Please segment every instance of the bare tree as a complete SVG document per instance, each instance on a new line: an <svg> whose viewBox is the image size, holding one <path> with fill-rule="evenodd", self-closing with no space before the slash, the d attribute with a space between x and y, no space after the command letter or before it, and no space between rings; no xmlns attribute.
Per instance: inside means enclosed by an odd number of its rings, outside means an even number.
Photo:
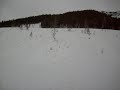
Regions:
<svg viewBox="0 0 120 90"><path fill-rule="evenodd" d="M87 19L85 19L84 24L85 29L85 33L89 35L91 34L90 31L88 24Z"/></svg>
<svg viewBox="0 0 120 90"><path fill-rule="evenodd" d="M102 27L100 28L104 29L106 26L106 18L105 17L103 18Z"/></svg>
<svg viewBox="0 0 120 90"><path fill-rule="evenodd" d="M53 39L56 40L56 36L55 38L56 34L57 30L56 31L57 25L57 21L56 16L54 17L53 28L54 28L52 32Z"/></svg>

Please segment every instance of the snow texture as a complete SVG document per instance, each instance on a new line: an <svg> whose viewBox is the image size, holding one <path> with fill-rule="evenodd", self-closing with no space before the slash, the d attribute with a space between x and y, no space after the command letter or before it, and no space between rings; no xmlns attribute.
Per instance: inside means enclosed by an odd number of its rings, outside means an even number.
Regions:
<svg viewBox="0 0 120 90"><path fill-rule="evenodd" d="M0 31L0 90L120 90L120 31L109 30L91 29L89 34L86 32L84 28L78 29L80 28L74 29L67 29L58 28L52 29L38 28L32 27L28 30L22 30L18 28L1 28Z"/></svg>

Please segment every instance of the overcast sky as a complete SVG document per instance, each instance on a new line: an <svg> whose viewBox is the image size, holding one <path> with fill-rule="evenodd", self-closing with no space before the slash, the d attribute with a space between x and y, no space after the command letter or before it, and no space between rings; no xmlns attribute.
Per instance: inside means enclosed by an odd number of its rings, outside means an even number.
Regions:
<svg viewBox="0 0 120 90"><path fill-rule="evenodd" d="M51 13L49 14L58 13L62 13L68 11L78 10L91 9L99 10L110 11L120 11L120 0L0 0L0 20L7 20L11 19L15 18L13 19L24 17L35 15L44 14L46 14Z"/></svg>

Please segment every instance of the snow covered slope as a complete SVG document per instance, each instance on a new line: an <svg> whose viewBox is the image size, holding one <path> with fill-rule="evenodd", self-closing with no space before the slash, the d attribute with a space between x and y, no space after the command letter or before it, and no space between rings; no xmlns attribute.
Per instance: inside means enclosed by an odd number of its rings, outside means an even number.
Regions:
<svg viewBox="0 0 120 90"><path fill-rule="evenodd" d="M115 18L120 18L120 11L112 12L101 11L104 13L106 13L106 14L111 16Z"/></svg>
<svg viewBox="0 0 120 90"><path fill-rule="evenodd" d="M18 28L1 28L0 31L0 90L120 90L120 31L107 30L91 29L90 28L90 33L86 33L84 29L54 29L56 30L52 29L34 28L30 28L29 30L21 30Z"/></svg>

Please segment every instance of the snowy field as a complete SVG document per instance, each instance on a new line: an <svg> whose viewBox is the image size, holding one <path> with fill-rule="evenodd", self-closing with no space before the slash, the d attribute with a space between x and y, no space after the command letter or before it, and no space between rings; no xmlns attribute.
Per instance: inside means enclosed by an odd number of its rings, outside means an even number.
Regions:
<svg viewBox="0 0 120 90"><path fill-rule="evenodd" d="M90 33L86 33L84 29L55 29L56 30L54 33L54 29L37 28L38 27L34 28L30 28L29 30L21 30L18 28L1 28L0 31L0 90L120 90L120 31L109 30L91 29L90 28Z"/></svg>

